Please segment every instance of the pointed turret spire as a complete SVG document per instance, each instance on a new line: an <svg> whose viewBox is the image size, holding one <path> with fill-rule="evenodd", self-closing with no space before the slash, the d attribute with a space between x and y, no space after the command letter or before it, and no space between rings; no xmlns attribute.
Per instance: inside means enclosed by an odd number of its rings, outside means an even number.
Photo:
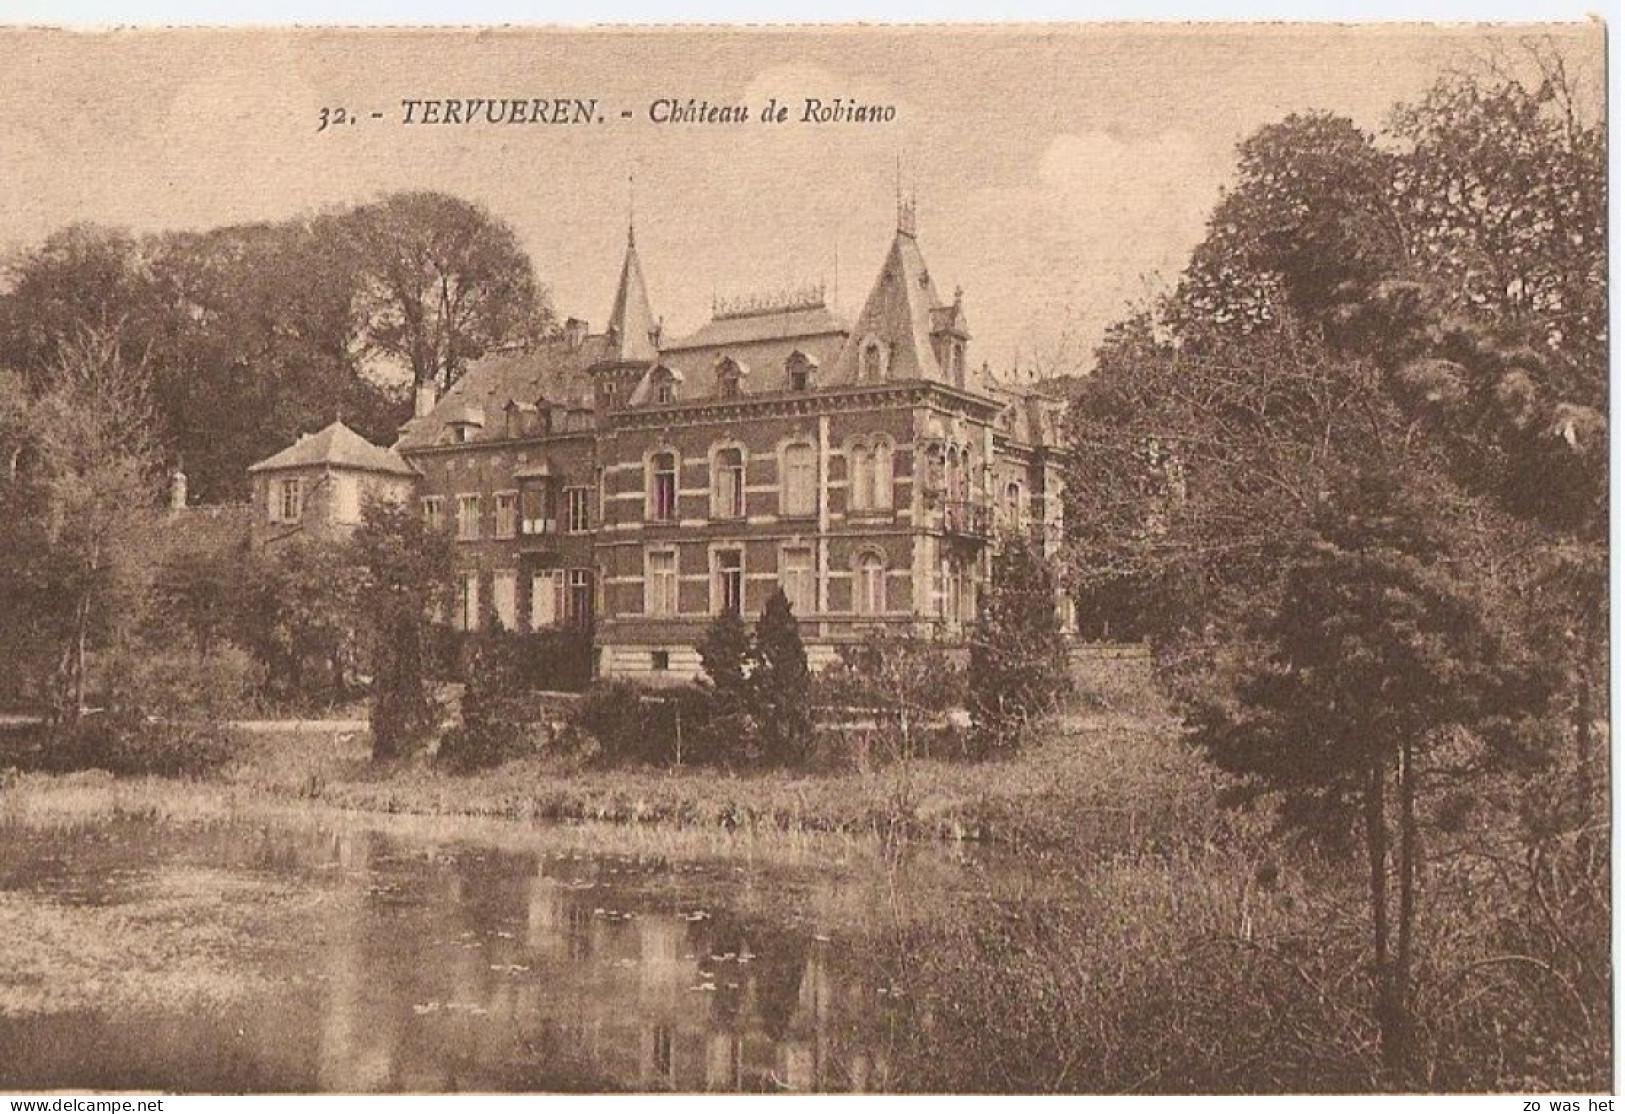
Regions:
<svg viewBox="0 0 1625 1114"><path fill-rule="evenodd" d="M619 283L606 330L610 339L610 359L622 362L653 360L657 355L655 337L657 326L649 302L635 243L635 228L629 213L626 251Z"/></svg>
<svg viewBox="0 0 1625 1114"><path fill-rule="evenodd" d="M628 212L627 245L629 249L635 248L635 175L628 173Z"/></svg>
<svg viewBox="0 0 1625 1114"><path fill-rule="evenodd" d="M908 216L907 227L901 218L883 267L836 362L830 382L860 382L880 378L901 380L922 379L949 381L932 345L933 312L942 305L913 231L912 206L904 206L898 216Z"/></svg>

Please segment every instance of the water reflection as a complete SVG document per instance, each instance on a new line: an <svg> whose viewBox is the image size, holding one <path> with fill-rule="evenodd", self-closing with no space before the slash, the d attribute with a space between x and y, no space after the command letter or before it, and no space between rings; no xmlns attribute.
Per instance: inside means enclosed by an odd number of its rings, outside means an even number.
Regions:
<svg viewBox="0 0 1625 1114"><path fill-rule="evenodd" d="M100 841L23 834L0 845L0 897L57 902L70 876L75 890L138 910L171 872L224 871L246 891L272 887L285 897L277 922L254 923L251 947L232 959L262 976L249 1000L190 1014L165 1011L161 1003L9 1017L0 984L0 1063L0 1088L75 1086L245 1091L431 1092L468 1090L885 1091L895 992L854 947L825 937L807 911L873 899L872 890L827 872L792 878L734 864L414 843L368 830L321 831L217 826L196 831L157 827ZM788 911L761 897L777 887L796 895Z"/></svg>

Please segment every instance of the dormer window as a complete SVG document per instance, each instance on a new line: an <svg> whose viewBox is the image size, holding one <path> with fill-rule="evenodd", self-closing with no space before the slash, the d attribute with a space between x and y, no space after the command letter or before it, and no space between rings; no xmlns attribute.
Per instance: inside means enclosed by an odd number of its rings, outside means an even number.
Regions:
<svg viewBox="0 0 1625 1114"><path fill-rule="evenodd" d="M681 372L664 365L656 365L647 371L634 390L630 398L630 405L668 405L679 401L684 378Z"/></svg>
<svg viewBox="0 0 1625 1114"><path fill-rule="evenodd" d="M453 408L446 418L447 424L450 428L452 442L460 444L472 442L485 424L485 415L483 409L477 406L464 403Z"/></svg>
<svg viewBox="0 0 1625 1114"><path fill-rule="evenodd" d="M862 347L860 361L860 378L865 381L879 381L884 376L885 351L881 342L875 339L869 339Z"/></svg>
<svg viewBox="0 0 1625 1114"><path fill-rule="evenodd" d="M504 408L505 424L505 438L514 439L535 435L541 416L537 406L520 402L512 399Z"/></svg>
<svg viewBox="0 0 1625 1114"><path fill-rule="evenodd" d="M792 353L786 362L786 370L789 389L798 392L805 392L812 389L818 366L814 360L798 350Z"/></svg>
<svg viewBox="0 0 1625 1114"><path fill-rule="evenodd" d="M742 392L742 381L746 371L745 367L731 357L724 357L716 363L716 388L719 397L728 398L738 397Z"/></svg>

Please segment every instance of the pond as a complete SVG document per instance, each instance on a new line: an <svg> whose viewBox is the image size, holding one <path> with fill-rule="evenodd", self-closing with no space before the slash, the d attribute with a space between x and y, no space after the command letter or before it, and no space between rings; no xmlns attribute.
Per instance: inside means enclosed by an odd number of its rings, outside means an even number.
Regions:
<svg viewBox="0 0 1625 1114"><path fill-rule="evenodd" d="M168 824L128 819L78 825L0 826L0 1090L145 1089L186 1092L883 1091L889 1087L889 1050L902 1035L907 988L892 984L873 946L889 929L949 894L976 888L982 875L953 851L927 848L889 855L874 841L732 837L652 831L315 816Z"/></svg>

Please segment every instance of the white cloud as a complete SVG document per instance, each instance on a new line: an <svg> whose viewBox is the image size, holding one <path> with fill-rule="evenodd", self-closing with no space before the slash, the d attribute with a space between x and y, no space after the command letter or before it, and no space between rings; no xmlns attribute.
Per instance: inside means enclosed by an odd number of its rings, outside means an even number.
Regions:
<svg viewBox="0 0 1625 1114"><path fill-rule="evenodd" d="M967 276L967 301L980 352L997 370L1065 349L1074 359L1087 360L1105 327L1152 291L1172 283L1200 238L1231 164L1228 141L1203 142L1185 131L1133 138L1093 131L1055 135L1019 184L978 188L963 199L951 242L940 251L954 271ZM977 293L1000 307L992 317L977 313Z"/></svg>

